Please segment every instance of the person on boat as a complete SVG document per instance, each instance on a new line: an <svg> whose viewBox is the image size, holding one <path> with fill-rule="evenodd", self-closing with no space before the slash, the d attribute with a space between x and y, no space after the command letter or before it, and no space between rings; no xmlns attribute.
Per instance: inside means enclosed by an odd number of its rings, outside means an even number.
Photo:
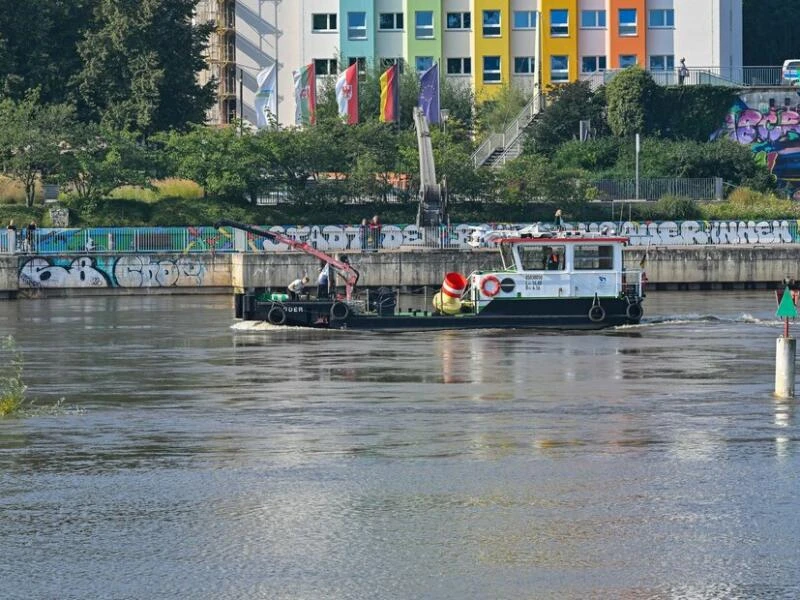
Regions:
<svg viewBox="0 0 800 600"><path fill-rule="evenodd" d="M317 284L317 299L327 299L329 295L330 267L329 262L321 261Z"/></svg>
<svg viewBox="0 0 800 600"><path fill-rule="evenodd" d="M560 259L559 255L555 251L551 251L548 255L546 261L546 270L558 270L559 268Z"/></svg>
<svg viewBox="0 0 800 600"><path fill-rule="evenodd" d="M304 292L305 287L310 281L309 277L305 276L304 277L296 279L290 283L287 289L289 296L289 301L296 301L300 299L300 295Z"/></svg>
<svg viewBox="0 0 800 600"><path fill-rule="evenodd" d="M561 209L557 209L555 213L554 222L554 228L559 232L565 230L565 226L563 218Z"/></svg>

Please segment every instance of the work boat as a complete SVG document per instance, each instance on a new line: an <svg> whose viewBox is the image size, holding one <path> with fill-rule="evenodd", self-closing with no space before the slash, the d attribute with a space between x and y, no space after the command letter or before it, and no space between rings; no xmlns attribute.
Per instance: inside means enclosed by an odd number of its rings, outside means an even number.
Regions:
<svg viewBox="0 0 800 600"><path fill-rule="evenodd" d="M623 249L628 239L610 234L569 231L541 231L535 227L513 231L478 232L482 239L474 239L476 246L484 241L494 243L499 250L502 266L497 270L473 272L467 275L455 272L445 274L443 284L428 310L397 311L397 293L387 288L372 290L362 297L354 293L359 274L348 262L328 256L304 242L298 242L280 234L227 221L223 223L272 238L325 260L346 281L346 295L333 300L304 298L290 302L285 295L266 288L257 288L235 296L235 312L238 319L265 321L275 325L339 329L397 331L488 328L595 329L639 323L643 315L644 271L623 268Z"/></svg>

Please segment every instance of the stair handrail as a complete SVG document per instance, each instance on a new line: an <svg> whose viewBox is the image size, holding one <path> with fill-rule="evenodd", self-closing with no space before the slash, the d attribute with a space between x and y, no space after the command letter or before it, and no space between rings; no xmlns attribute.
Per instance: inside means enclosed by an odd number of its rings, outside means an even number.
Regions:
<svg viewBox="0 0 800 600"><path fill-rule="evenodd" d="M514 143L533 119L542 109L542 97L541 93L536 93L510 124L506 128L502 134L494 133L490 134L487 138L476 150L472 156L473 164L476 168L484 164L489 157L498 149L505 149L509 145Z"/></svg>

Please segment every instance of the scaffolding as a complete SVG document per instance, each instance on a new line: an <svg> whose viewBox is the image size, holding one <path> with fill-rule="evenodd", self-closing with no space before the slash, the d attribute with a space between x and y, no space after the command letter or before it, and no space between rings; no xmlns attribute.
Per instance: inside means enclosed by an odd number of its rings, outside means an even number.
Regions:
<svg viewBox="0 0 800 600"><path fill-rule="evenodd" d="M234 122L237 117L237 78L236 55L235 11L236 0L201 0L196 7L196 19L198 23L212 22L216 26L210 37L206 52L209 69L200 75L200 83L204 84L213 79L217 82L217 97L215 105L209 110L208 121L212 124L228 124Z"/></svg>

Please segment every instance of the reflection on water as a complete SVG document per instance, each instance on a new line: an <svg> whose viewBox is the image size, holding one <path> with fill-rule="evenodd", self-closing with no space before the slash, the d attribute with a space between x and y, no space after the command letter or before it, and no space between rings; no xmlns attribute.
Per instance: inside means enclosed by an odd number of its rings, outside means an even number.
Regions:
<svg viewBox="0 0 800 600"><path fill-rule="evenodd" d="M769 293L650 294L644 324L598 333L545 334L526 331L461 331L387 335L261 327L249 331L230 328L231 301L222 297L142 297L0 303L0 329L15 336L24 352L29 389L44 405L62 397L74 411L0 421L0 527L4 553L0 568L4 598L710 598L797 597L797 431L794 402L774 399L774 338L782 332Z"/></svg>

